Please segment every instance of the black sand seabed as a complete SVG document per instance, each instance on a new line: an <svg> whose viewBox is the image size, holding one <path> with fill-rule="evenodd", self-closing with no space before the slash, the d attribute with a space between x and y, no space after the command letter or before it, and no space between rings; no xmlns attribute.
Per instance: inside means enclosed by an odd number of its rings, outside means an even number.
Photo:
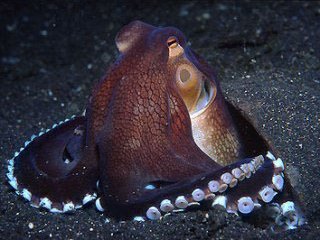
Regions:
<svg viewBox="0 0 320 240"><path fill-rule="evenodd" d="M203 238L226 239L319 239L320 233L319 142L320 70L320 6L319 2L272 3L228 2L184 2L136 1L112 3L97 3L81 1L52 3L37 1L27 4L22 1L0 2L0 133L0 157L1 161L0 188L0 239L42 239L46 238L63 239L113 238L118 239L188 239ZM304 205L308 224L296 230L275 234L268 229L260 229L222 211L211 210L207 219L201 211L174 215L159 222L105 222L105 217L90 206L73 214L57 215L32 208L13 192L6 182L6 160L34 133L74 114L79 115L83 110L92 86L103 74L108 65L113 62L117 54L113 39L120 27L134 19L140 19L155 25L172 25L181 29L188 37L194 49L206 58L216 70L228 99L245 109L257 119L259 128L269 135L286 163L289 176Z"/></svg>

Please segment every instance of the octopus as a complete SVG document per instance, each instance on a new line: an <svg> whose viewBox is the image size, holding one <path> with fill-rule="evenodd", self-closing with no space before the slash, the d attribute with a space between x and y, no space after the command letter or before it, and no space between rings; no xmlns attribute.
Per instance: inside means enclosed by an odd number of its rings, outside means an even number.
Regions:
<svg viewBox="0 0 320 240"><path fill-rule="evenodd" d="M264 206L273 211L276 224L290 229L302 224L302 218L294 201L291 187L284 173L285 165L267 139L259 133L246 115L226 100L214 72L205 60L191 49L183 33L175 27L155 27L137 20L123 27L117 35L115 40L119 53L119 57L93 89L84 114L67 119L32 137L8 162L8 182L17 193L30 202L31 206L38 208L44 208L53 213L72 212L95 200L96 209L115 219L158 220L166 215L200 206L208 208L219 206L225 208L227 212L245 216Z"/></svg>

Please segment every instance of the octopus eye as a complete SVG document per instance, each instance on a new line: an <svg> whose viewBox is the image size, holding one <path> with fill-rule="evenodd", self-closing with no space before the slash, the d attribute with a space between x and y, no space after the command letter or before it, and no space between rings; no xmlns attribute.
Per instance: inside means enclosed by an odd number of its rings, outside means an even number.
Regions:
<svg viewBox="0 0 320 240"><path fill-rule="evenodd" d="M180 80L185 83L186 82L189 80L190 80L191 77L191 73L186 69L182 69L180 72Z"/></svg>
<svg viewBox="0 0 320 240"><path fill-rule="evenodd" d="M179 91L188 109L191 114L198 113L207 107L215 97L216 92L214 87L209 78L200 71L192 64L184 64L186 63L180 65L177 69L176 74L176 78L175 78L177 85Z"/></svg>
<svg viewBox="0 0 320 240"><path fill-rule="evenodd" d="M167 44L169 48L174 48L178 46L178 41L176 37L174 36L170 36L167 40Z"/></svg>
<svg viewBox="0 0 320 240"><path fill-rule="evenodd" d="M198 71L196 71L192 66L185 64L183 64L178 68L177 73L178 84L181 84L181 88L182 87L185 89L192 89L196 87L199 83L201 78L200 77Z"/></svg>

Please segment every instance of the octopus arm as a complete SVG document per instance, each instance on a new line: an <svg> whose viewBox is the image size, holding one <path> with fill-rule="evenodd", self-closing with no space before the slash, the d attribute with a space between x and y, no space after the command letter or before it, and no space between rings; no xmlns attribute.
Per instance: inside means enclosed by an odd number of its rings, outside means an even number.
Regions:
<svg viewBox="0 0 320 240"><path fill-rule="evenodd" d="M95 186L98 179L97 168L97 160L94 156L94 150L85 146L85 136L84 128L86 120L85 117L76 117L76 118L55 124L52 129L42 132L37 136L33 136L30 142L26 142L25 147L21 149L9 163L9 172L7 175L10 184L14 186L18 193L31 202L31 206L47 208L52 212L66 212L71 211L94 199L96 195L95 190Z"/></svg>
<svg viewBox="0 0 320 240"><path fill-rule="evenodd" d="M121 219L131 217L135 215L142 215L152 220L159 219L164 215L168 213L187 209L195 205L208 206L220 205L227 209L227 211L239 214L247 214L253 211L253 209L259 207L264 204L271 202L276 195L281 192L284 184L282 174L283 169L281 163L281 159L274 161L266 156L261 155L257 157L244 159L232 164L219 169L211 170L171 184L142 189L128 197L126 201L116 202L106 198L99 199L99 204L109 213Z"/></svg>

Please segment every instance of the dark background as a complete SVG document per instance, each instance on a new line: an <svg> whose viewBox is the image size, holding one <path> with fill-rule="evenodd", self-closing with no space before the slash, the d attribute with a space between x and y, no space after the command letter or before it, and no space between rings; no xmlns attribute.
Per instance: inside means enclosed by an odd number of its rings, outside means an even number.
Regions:
<svg viewBox="0 0 320 240"><path fill-rule="evenodd" d="M269 239L317 239L320 233L319 147L320 61L320 3L316 2L183 1L54 1L50 3L43 1L0 1L0 157L1 161L0 188L0 239L46 238L63 239L109 238L122 239L191 239L199 238L234 239L262 238ZM257 121L259 129L269 135L287 166L287 172L304 206L308 224L296 230L275 235L268 229L261 229L223 211L210 211L208 217L201 211L174 215L159 222L115 222L105 223L105 217L90 206L73 214L57 215L32 208L13 192L6 182L6 160L34 133L74 114L78 115L82 112L93 85L104 73L117 56L114 40L115 34L123 26L136 18L158 26L175 26L182 30L189 39L194 50L206 58L218 74L225 94L230 101L246 110Z"/></svg>

